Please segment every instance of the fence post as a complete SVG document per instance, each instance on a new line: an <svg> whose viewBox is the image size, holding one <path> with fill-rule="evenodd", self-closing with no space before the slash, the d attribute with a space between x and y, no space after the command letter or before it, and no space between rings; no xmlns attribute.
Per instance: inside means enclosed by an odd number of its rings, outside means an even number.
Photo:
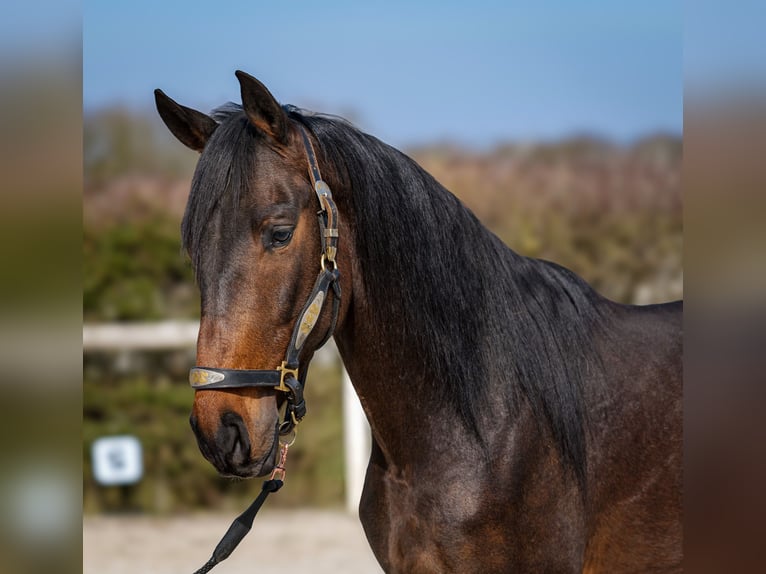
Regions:
<svg viewBox="0 0 766 574"><path fill-rule="evenodd" d="M344 367L342 374L344 433L345 474L346 492L346 504L348 511L357 514L370 452L370 429L365 415L347 372Z"/></svg>

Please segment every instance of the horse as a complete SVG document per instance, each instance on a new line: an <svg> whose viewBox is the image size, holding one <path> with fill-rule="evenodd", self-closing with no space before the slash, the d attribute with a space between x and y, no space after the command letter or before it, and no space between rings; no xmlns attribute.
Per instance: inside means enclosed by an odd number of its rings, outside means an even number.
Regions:
<svg viewBox="0 0 766 574"><path fill-rule="evenodd" d="M192 386L196 389L190 422L202 453L222 475L247 478L266 475L277 466L280 433L289 432L306 412L301 389L313 353L328 337L333 337L371 427L372 447L358 514L375 558L386 573L479 572L679 572L682 568L682 302L633 307L607 300L566 267L517 254L483 226L474 214L412 159L340 118L281 105L259 80L238 70L242 105L228 103L208 114L182 106L157 89L154 94L160 117L179 141L200 153L180 231L200 289L201 317Z"/></svg>

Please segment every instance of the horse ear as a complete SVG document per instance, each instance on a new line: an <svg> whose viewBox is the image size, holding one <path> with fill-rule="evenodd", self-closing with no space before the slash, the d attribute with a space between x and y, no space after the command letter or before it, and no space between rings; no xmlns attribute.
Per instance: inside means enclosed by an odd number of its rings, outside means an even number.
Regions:
<svg viewBox="0 0 766 574"><path fill-rule="evenodd" d="M264 85L254 77L238 69L235 73L240 83L243 108L250 122L280 143L286 144L288 140L287 133L288 119L282 107Z"/></svg>
<svg viewBox="0 0 766 574"><path fill-rule="evenodd" d="M218 126L217 122L210 117L203 113L180 105L163 93L160 89L156 89L154 93L157 110L163 121L174 136L182 143L193 150L201 152L209 138Z"/></svg>

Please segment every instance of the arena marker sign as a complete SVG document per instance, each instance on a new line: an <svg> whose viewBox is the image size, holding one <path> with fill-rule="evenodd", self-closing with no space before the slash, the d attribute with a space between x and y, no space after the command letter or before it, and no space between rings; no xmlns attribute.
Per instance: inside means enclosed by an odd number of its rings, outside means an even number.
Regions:
<svg viewBox="0 0 766 574"><path fill-rule="evenodd" d="M92 442L91 453L94 477L98 483L104 486L134 484L142 478L143 471L142 452L141 444L136 437L129 435L102 437Z"/></svg>

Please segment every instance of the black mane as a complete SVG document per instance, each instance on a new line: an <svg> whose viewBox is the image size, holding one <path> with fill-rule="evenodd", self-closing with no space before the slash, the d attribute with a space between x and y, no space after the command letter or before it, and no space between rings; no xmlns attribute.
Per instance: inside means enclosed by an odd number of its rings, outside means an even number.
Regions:
<svg viewBox="0 0 766 574"><path fill-rule="evenodd" d="M388 332L389 340L407 340L401 351L415 353L429 364L431 382L442 390L442 396L470 428L476 429L483 409L488 403L487 388L491 379L511 380L505 398L513 409L526 399L539 421L547 421L563 459L570 465L581 484L585 483L586 461L585 447L587 416L583 394L584 379L601 365L592 345L593 330L601 324L598 302L602 299L585 282L570 271L555 264L518 255L485 228L468 208L409 157L338 119L288 108L291 117L307 126L318 139L323 157L346 179L355 218L356 245L367 291L379 316L378 325ZM405 326L390 323L388 316L406 316Z"/></svg>
<svg viewBox="0 0 766 574"><path fill-rule="evenodd" d="M410 158L342 120L286 107L287 115L306 126L318 139L320 164L327 161L344 185L333 189L339 203L350 205L354 215L354 235L367 293L378 316L377 324L390 341L408 341L400 350L410 359L416 357L443 402L456 412L465 425L478 433L483 411L493 401L504 400L512 410L527 401L538 420L547 422L563 460L570 466L581 485L585 485L587 417L584 395L584 380L600 367L591 335L602 323L599 307L600 298L582 279L556 264L520 256L503 244L458 200ZM193 186L182 227L184 244L194 260L195 246L211 211L226 189L245 190L259 133L249 128L240 107L228 105L213 115L221 124L211 138L219 142L203 151L194 181L208 180L204 190ZM403 324L387 320L393 316L407 317ZM508 381L503 394L493 382ZM501 394L488 397L487 387L492 386ZM353 190L349 196L341 196L341 189Z"/></svg>

